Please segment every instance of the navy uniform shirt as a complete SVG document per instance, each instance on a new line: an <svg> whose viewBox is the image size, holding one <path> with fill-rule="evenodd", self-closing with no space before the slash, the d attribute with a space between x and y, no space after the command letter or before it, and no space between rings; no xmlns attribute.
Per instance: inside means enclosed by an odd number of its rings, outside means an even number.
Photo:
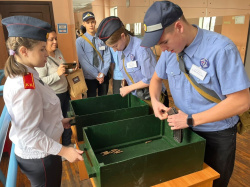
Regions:
<svg viewBox="0 0 250 187"><path fill-rule="evenodd" d="M118 52L117 50L116 52L111 48L110 47L111 55L111 63L115 63L115 65L113 75L113 79L116 80L121 80L123 79L123 75L119 68Z"/></svg>
<svg viewBox="0 0 250 187"><path fill-rule="evenodd" d="M198 32L194 40L185 50L184 60L187 70L189 70L193 64L203 69L207 74L203 80L201 80L191 74L197 82L210 89L215 91L221 100L225 99L227 94L231 94L245 89L250 87L250 82L247 75L239 53L237 48L231 40L224 36L216 33L198 28ZM176 54L165 51L161 55L156 67L157 76L163 79L168 79L171 92L176 106L185 113L190 114L200 113L209 109L216 105L216 103L212 103L201 96L190 83L185 76L179 69L179 64L176 57ZM238 122L239 118L238 116L233 116L233 117L220 121L200 125L192 128L197 131L217 131L226 129L234 126Z"/></svg>
<svg viewBox="0 0 250 187"><path fill-rule="evenodd" d="M95 46L101 55L104 61L104 64L98 54L99 65L98 67L94 66L93 61L93 47L85 40L81 37L77 38L76 42L76 46L78 58L80 63L82 67L85 78L86 79L96 79L99 73L104 73L105 77L106 76L110 66L111 60L111 56L109 48L97 37L95 36ZM84 35L92 42L93 36L92 36L86 32ZM105 45L105 50L100 50L100 46L101 47Z"/></svg>
<svg viewBox="0 0 250 187"><path fill-rule="evenodd" d="M119 68L127 82L129 86L130 84L131 86L132 82L129 78L124 70L123 65L122 53L123 55L124 53L124 64L126 69L128 73L132 78L135 83L141 81L147 84L149 84L154 73L156 64L156 60L154 55L151 49L149 48L140 47L141 39L128 35L130 36L130 40L128 46L126 47L124 51L118 51ZM132 61L136 61L138 67L128 68L128 63ZM132 94L135 95L137 91L133 91Z"/></svg>

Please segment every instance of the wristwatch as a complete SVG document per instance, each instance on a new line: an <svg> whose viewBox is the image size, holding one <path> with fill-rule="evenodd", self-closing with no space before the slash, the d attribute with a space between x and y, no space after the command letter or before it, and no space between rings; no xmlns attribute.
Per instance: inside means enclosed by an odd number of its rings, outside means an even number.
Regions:
<svg viewBox="0 0 250 187"><path fill-rule="evenodd" d="M187 123L189 127L193 127L193 121L192 114L190 114L189 116L188 114Z"/></svg>

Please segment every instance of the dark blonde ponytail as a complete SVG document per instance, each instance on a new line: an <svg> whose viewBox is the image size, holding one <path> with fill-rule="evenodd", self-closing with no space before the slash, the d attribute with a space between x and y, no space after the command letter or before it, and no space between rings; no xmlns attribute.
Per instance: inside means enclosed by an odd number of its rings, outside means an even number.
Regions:
<svg viewBox="0 0 250 187"><path fill-rule="evenodd" d="M24 65L20 63L15 60L15 55L19 55L18 52L19 48L22 46L26 47L28 49L32 49L39 41L27 38L17 37L9 37L7 41L6 42L7 49L12 51L15 53L10 54L6 62L4 72L6 77L9 76L9 77L22 76L26 74L27 73L27 69Z"/></svg>

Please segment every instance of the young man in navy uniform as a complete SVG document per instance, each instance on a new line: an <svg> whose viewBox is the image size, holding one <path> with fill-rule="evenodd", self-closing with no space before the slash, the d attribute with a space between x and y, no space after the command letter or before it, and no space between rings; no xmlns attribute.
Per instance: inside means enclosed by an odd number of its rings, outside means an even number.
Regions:
<svg viewBox="0 0 250 187"><path fill-rule="evenodd" d="M86 33L80 37L76 41L76 45L78 57L80 63L84 73L85 79L88 89L87 93L87 97L96 97L96 89L98 89L98 96L107 95L109 83L108 71L110 66L111 60L111 56L109 48L96 36L95 32L96 34L95 28L96 22L94 14L91 12L84 12L83 15L83 26L86 27Z"/></svg>
<svg viewBox="0 0 250 187"><path fill-rule="evenodd" d="M145 48L140 46L141 39L133 36L126 30L123 23L119 18L114 16L110 16L102 20L97 31L97 35L107 46L111 47L114 51L118 51L119 70L122 74L128 85L124 86L120 89L120 95L123 97L130 93L144 100L151 106L150 100L148 92L143 95L137 93L142 89L148 88L150 81L155 69L156 64L156 60L154 54L150 48ZM162 89L161 100L167 107L169 104L166 89L165 87Z"/></svg>
<svg viewBox="0 0 250 187"><path fill-rule="evenodd" d="M140 46L151 47L158 44L163 51L158 62L153 76L150 83L150 94L155 116L163 120L167 118L172 130L178 129L191 128L197 133L206 139L205 162L220 173L220 178L214 181L214 186L222 187L227 186L233 170L235 158L236 142L236 125L239 120L238 115L249 109L250 105L249 89L250 83L237 48L231 40L217 33L201 29L195 25L190 25L186 20L180 7L172 2L166 1L156 2L147 10L144 19L145 36ZM165 113L170 109L159 103L159 96L163 79L168 79L171 92L176 106L180 109L178 114L169 116ZM195 89L184 75L185 69L187 74L191 77L199 84L215 92L221 102L217 104L206 99ZM176 53L181 53L180 57L183 61L177 59Z"/></svg>

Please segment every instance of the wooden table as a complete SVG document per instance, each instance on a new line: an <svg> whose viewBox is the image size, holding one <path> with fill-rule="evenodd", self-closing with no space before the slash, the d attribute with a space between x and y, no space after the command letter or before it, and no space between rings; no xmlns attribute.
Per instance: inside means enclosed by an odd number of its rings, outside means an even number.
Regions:
<svg viewBox="0 0 250 187"><path fill-rule="evenodd" d="M212 187L213 183L214 180L220 177L219 173L218 173L210 167L204 163L203 168L202 170L174 179L158 184L152 187L185 187L189 186L196 187ZM92 178L90 179L93 187L96 187Z"/></svg>

